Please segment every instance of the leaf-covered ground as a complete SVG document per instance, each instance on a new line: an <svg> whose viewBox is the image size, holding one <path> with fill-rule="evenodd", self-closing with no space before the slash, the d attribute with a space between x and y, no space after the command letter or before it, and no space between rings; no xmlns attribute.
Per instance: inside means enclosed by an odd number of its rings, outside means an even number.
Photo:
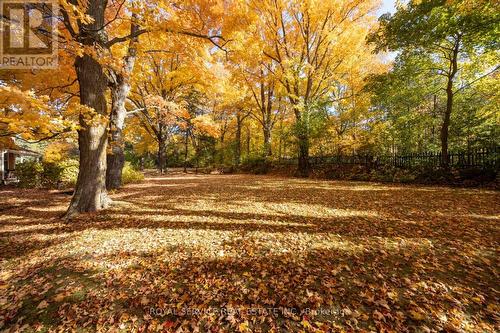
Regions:
<svg viewBox="0 0 500 333"><path fill-rule="evenodd" d="M115 203L112 209L96 214L82 216L68 225L59 220L70 198L67 194L38 190L0 189L0 331L56 331L78 329L85 332L104 331L252 332L411 331L496 331L499 327L499 277L498 264L500 208L499 192L481 190L308 180L242 175L175 175L148 178L143 183L131 185L111 195Z"/></svg>

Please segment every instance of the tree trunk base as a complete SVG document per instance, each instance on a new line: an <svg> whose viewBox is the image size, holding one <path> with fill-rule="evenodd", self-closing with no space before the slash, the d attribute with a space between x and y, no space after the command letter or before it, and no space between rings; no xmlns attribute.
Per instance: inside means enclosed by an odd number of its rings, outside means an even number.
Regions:
<svg viewBox="0 0 500 333"><path fill-rule="evenodd" d="M294 177L301 178L308 178L309 176L309 172L310 174L309 170L305 170L297 169L294 174Z"/></svg>
<svg viewBox="0 0 500 333"><path fill-rule="evenodd" d="M114 154L108 154L107 157L106 182L106 186L107 190L111 190L118 189L122 186L122 172L125 162L123 151L120 149L115 149Z"/></svg>
<svg viewBox="0 0 500 333"><path fill-rule="evenodd" d="M62 217L65 222L69 222L75 217L80 214L84 212L93 212L108 208L113 202L106 191L102 191L98 197L97 203L87 200L87 202L81 202L81 200L86 200L79 194L75 193L72 200L70 205L66 212Z"/></svg>

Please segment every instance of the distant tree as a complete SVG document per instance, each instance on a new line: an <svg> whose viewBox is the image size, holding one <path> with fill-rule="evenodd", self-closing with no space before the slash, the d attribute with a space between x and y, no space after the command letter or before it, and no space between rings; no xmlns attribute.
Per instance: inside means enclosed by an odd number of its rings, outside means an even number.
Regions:
<svg viewBox="0 0 500 333"><path fill-rule="evenodd" d="M377 5L371 0L336 2L332 1L267 0L265 1L248 1L248 6L255 15L251 27L256 31L250 31L250 43L256 42L263 46L262 52L267 60L261 64L271 73L282 88L290 106L289 109L295 117L295 133L298 151L298 163L297 176L309 176L309 164L311 120L311 113L319 110L322 103L333 95L332 90L336 83L348 84L349 72L357 72L359 77L363 77L377 61L364 42L374 17L370 13ZM369 60L369 66L361 70L362 64L366 64L365 60Z"/></svg>
<svg viewBox="0 0 500 333"><path fill-rule="evenodd" d="M494 51L498 48L500 15L498 3L482 1L475 4L469 1L465 1L427 0L412 0L406 5L399 6L395 14L385 14L379 19L380 25L378 30L368 39L378 44L379 49L403 52L427 57L431 62L430 66L422 68L430 75L442 76L444 80L443 88L446 93L446 105L444 110L440 134L442 158L442 163L446 168L449 164L448 147L450 120L452 115L455 95L463 88L498 70L497 64L476 75L468 82L457 86L457 77L462 69L461 64L482 54Z"/></svg>
<svg viewBox="0 0 500 333"><path fill-rule="evenodd" d="M436 149L439 139L440 114L438 109L442 103L440 96L442 81L441 77L429 75L423 68L431 63L427 57L413 54L401 53L396 59L390 72L374 76L368 80L366 89L372 91L371 106L372 114L383 122L385 126L385 134L384 141L379 149L384 152L394 154Z"/></svg>

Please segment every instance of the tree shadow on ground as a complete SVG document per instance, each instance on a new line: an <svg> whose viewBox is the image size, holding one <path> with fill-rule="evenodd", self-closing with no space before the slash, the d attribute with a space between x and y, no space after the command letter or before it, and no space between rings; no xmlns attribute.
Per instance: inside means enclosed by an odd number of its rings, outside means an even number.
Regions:
<svg viewBox="0 0 500 333"><path fill-rule="evenodd" d="M254 331L280 330L285 331L297 331L304 328L303 320L320 323L323 329L334 330L342 326L351 329L390 329L402 331L427 327L450 329L454 322L465 317L476 327L492 327L495 315L485 311L485 306L472 302L463 304L464 294L481 292L480 286L471 286L473 276L465 274L462 267L438 267L435 254L423 251L409 255L402 253L383 253L377 250L354 253L343 250L317 249L296 253L271 254L267 248L258 253L247 252L251 248L260 248L249 243L232 255L214 257L192 256L179 249L169 249L168 255L165 251L145 252L124 251L81 258L63 257L56 263L50 260L23 267L15 278L18 308L8 311L6 325L14 325L19 317L26 317L28 324L54 328L69 325L75 327L104 327L115 324L126 330L152 330L160 325L169 332L180 328L193 329L193 325L212 331L233 331L246 320ZM485 296L484 303L497 301L497 295L492 291ZM486 279L491 272L483 271L478 277ZM101 267L101 263L108 263L110 267ZM240 246L228 242L227 246ZM443 314L449 316L444 321Z"/></svg>
<svg viewBox="0 0 500 333"><path fill-rule="evenodd" d="M390 329L398 331L436 329L490 330L498 320L498 294L495 288L498 275L498 195L491 192L394 186L344 182L322 182L247 176L200 176L187 179L179 177L153 178L142 184L135 184L113 194L115 207L98 214L86 214L65 225L59 218L69 201L69 196L43 191L9 192L9 201L0 203L0 250L2 282L0 290L0 322L15 330L27 322L31 327L70 328L107 329L114 326L131 331L162 325L160 329L172 332L183 325L185 331L193 331L192 323L214 330L234 331L247 321L251 330L264 332L274 328L285 331L312 330L308 325L328 331ZM276 315L248 313L248 309L262 310L278 308ZM233 314L220 313L224 309L244 309ZM307 314L308 309L322 311Z"/></svg>

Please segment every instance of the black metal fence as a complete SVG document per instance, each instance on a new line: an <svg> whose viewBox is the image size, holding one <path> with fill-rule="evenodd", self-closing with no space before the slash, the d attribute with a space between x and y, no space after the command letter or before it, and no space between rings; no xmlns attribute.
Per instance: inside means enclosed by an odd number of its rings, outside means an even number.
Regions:
<svg viewBox="0 0 500 333"><path fill-rule="evenodd" d="M437 167L442 165L443 158L440 152L425 152L421 153L415 153L400 155L366 155L362 154L348 155L314 156L309 158L311 166L332 165L361 165L369 167L390 166L408 169L420 167ZM449 152L449 167L460 169L475 167L500 169L500 147L493 148L482 148L459 152ZM278 164L288 165L297 164L297 158L287 158L279 160Z"/></svg>

